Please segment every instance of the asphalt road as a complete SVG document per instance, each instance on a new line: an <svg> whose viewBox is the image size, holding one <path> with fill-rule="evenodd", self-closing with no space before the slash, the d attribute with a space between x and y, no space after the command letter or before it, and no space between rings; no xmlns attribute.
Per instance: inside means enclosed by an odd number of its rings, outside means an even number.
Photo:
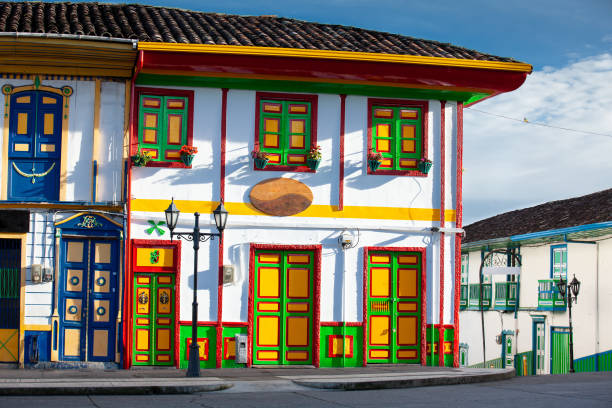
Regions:
<svg viewBox="0 0 612 408"><path fill-rule="evenodd" d="M92 396L0 397L0 407L35 408L65 408L80 407L113 408L127 407L134 408L179 407L184 408L231 407L289 407L293 408L300 407L423 407L448 406L454 408L471 407L514 408L568 406L579 408L586 407L612 407L612 372L533 377L519 377L504 381L477 384L366 391L330 391L305 388L286 381L269 381L265 382L251 381L237 382L233 388L225 391L187 395L115 396Z"/></svg>

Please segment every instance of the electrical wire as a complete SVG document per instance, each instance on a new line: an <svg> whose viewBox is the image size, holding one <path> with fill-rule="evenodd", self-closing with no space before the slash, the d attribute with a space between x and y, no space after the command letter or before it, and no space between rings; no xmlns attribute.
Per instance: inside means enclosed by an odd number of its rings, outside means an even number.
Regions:
<svg viewBox="0 0 612 408"><path fill-rule="evenodd" d="M470 107L466 108L480 113L488 115L528 124L544 127L580 133L608 137L612 138L612 135L608 134L568 128L556 126L538 122L530 122L527 118L519 119L506 116L485 111Z"/></svg>

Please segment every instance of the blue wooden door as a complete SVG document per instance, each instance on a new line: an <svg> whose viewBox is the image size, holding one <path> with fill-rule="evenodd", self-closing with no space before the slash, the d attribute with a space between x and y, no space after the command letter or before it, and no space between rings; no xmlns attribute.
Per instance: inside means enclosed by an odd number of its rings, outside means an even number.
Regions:
<svg viewBox="0 0 612 408"><path fill-rule="evenodd" d="M60 359L64 361L97 361L106 362L115 360L115 356L119 253L119 242L115 240L93 239L62 239L60 291L59 309L60 313Z"/></svg>
<svg viewBox="0 0 612 408"><path fill-rule="evenodd" d="M11 105L9 127L9 159L8 200L37 201L59 201L59 182L61 151L62 113L62 96L54 93L42 91L24 91L11 95Z"/></svg>

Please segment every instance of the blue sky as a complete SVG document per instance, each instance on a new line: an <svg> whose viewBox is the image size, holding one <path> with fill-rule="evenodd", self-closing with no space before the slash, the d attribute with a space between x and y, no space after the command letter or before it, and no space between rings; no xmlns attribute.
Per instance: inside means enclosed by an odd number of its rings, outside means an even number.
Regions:
<svg viewBox="0 0 612 408"><path fill-rule="evenodd" d="M509 57L534 65L534 71L519 90L490 99L465 110L464 128L464 224L504 212L537 204L591 193L612 187L612 113L612 0L483 0L439 1L373 0L274 0L246 1L236 0L214 1L144 0L140 3L220 13L251 15L274 15L318 22L355 26L455 44L500 56Z"/></svg>

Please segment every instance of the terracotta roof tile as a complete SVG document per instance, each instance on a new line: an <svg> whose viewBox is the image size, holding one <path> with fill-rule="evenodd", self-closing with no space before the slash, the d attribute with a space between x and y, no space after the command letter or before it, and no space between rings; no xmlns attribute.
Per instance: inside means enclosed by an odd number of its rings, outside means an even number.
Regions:
<svg viewBox="0 0 612 408"><path fill-rule="evenodd" d="M156 42L253 46L378 53L511 62L515 60L482 53L454 45L394 34L346 26L322 24L272 16L241 16L199 12L179 9L132 4L77 3L63 2L56 3L34 2L0 2L0 32L67 34L133 39L150 42Z"/></svg>
<svg viewBox="0 0 612 408"><path fill-rule="evenodd" d="M508 212L476 222L464 227L467 236L462 242L467 243L530 233L564 228L589 224L612 221L612 189L602 191L579 197L550 202L528 208Z"/></svg>

